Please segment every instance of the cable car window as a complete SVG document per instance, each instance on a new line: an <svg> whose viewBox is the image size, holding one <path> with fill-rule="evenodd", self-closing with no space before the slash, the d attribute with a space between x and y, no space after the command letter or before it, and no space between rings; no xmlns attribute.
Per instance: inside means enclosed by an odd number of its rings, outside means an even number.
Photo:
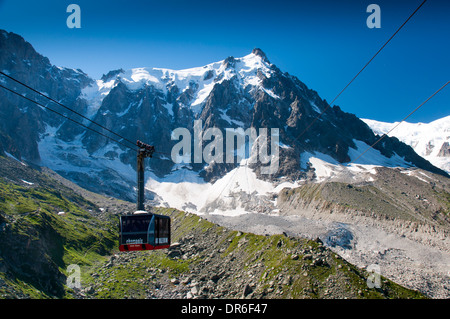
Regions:
<svg viewBox="0 0 450 319"><path fill-rule="evenodd" d="M170 230L170 219L166 218L157 218L155 221L157 231L158 229L158 233L155 239L155 243L158 245L165 245L169 244Z"/></svg>
<svg viewBox="0 0 450 319"><path fill-rule="evenodd" d="M133 250L148 250L168 248L170 245L170 217L161 215L151 214L140 214L138 215L125 215L120 217L120 245L119 249L122 251Z"/></svg>
<svg viewBox="0 0 450 319"><path fill-rule="evenodd" d="M143 244L147 243L148 239L147 235L151 217L151 215L135 216L122 216L122 238L121 242L124 244Z"/></svg>

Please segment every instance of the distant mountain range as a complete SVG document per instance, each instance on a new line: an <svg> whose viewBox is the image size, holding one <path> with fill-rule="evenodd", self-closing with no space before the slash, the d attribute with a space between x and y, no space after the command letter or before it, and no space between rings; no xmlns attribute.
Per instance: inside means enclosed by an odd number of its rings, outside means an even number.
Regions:
<svg viewBox="0 0 450 319"><path fill-rule="evenodd" d="M130 70L112 70L96 81L81 70L54 66L19 35L0 30L0 70L38 90L131 141L139 140L155 145L157 152L147 167L147 198L155 203L198 211L214 211L228 205L231 210L254 211L271 205L271 196L254 196L255 194L266 195L286 185L297 185L300 181L320 179L330 175L329 167L347 163L355 159L378 139L377 129L335 105L327 109L320 118L305 133L306 129L329 104L296 77L280 70L258 48L242 58L228 57L222 61L195 68L180 70L157 68L137 68ZM90 190L117 197L134 201L136 180L136 153L123 146L6 91L0 89L0 151L12 157L51 168L63 176ZM193 161L195 150L188 152L191 160L175 164L171 157L173 146L180 142L171 135L178 128L185 128L193 135L195 122L201 121L203 132L212 128L219 129L224 136L231 129L235 132L251 128L277 128L278 152L270 160L278 160L277 171L272 174L262 174L264 163L251 163L248 157L241 160L233 153L233 163ZM351 165L358 168L374 165L390 167L418 167L441 175L448 176L436 163L411 147L393 136L385 139ZM0 83L105 134L101 128L22 87L1 75ZM435 139L435 148L430 149L432 156L440 147ZM202 147L208 146L208 141L204 139ZM444 147L442 154L448 154Z"/></svg>
<svg viewBox="0 0 450 319"><path fill-rule="evenodd" d="M450 174L450 115L429 123L402 123L389 134L389 136L395 136L401 141L409 145L421 156L437 167L438 167ZM399 122L389 123L366 119L361 119L368 124L375 133L381 135L390 131Z"/></svg>

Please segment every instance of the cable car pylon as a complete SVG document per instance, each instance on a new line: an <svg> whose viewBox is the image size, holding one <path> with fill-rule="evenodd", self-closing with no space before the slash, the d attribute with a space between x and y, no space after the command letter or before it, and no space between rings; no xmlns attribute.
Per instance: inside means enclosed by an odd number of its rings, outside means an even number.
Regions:
<svg viewBox="0 0 450 319"><path fill-rule="evenodd" d="M144 202L144 159L152 157L155 150L154 146L142 142L138 140L136 144L139 148L137 156L137 211L145 211Z"/></svg>
<svg viewBox="0 0 450 319"><path fill-rule="evenodd" d="M171 230L170 232L171 221L170 217L146 212L144 204L144 162L145 158L151 158L156 150L154 146L144 143L138 140L136 144L139 148L137 156L137 211L130 215L124 215L120 216L119 227L120 236L119 237L119 251L126 251L151 250L169 248L171 241Z"/></svg>

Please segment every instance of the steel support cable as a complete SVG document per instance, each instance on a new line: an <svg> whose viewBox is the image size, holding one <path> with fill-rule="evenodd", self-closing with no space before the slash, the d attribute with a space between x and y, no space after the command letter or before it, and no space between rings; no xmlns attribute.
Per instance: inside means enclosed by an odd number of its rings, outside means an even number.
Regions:
<svg viewBox="0 0 450 319"><path fill-rule="evenodd" d="M74 113L83 118L96 125L109 132L126 141L132 145L135 145L135 143L124 137L111 130L96 122L92 120L78 112L70 108L50 97L37 90L22 82L1 71L0 70L0 74L27 88L32 91L64 108Z"/></svg>
<svg viewBox="0 0 450 319"><path fill-rule="evenodd" d="M368 148L356 158L347 164L345 165L349 165L358 159L377 144L403 122L419 109L443 89L450 83L450 81L446 83L435 92L423 102L412 111L392 128L386 133L384 134Z"/></svg>
<svg viewBox="0 0 450 319"><path fill-rule="evenodd" d="M115 139L89 127L65 115L48 107L19 93L11 89L4 86L4 85L0 84L0 87L8 91L29 101L48 110L65 118L87 129L100 135L121 145L132 150L137 152L138 150Z"/></svg>
<svg viewBox="0 0 450 319"><path fill-rule="evenodd" d="M342 94L356 79L363 71L375 58L387 45L396 35L406 24L419 10L425 3L428 0L424 0L406 20L395 32L382 46L373 56L363 67L351 80L337 95L325 108L302 132L297 138L298 139L306 133L315 122L319 119Z"/></svg>
<svg viewBox="0 0 450 319"><path fill-rule="evenodd" d="M88 118L76 111L68 107L48 96L31 87L12 77L8 75L1 71L0 73L10 79L22 85L36 93L63 107L68 110L72 112L94 124L124 140L131 144L134 146L136 145L128 139L111 130L96 122ZM58 112L48 108L50 110L78 124L82 125L82 126L100 134L103 136L106 136L99 132L90 128L83 124L75 121L63 115ZM158 151L154 152L162 155L166 155L171 156L171 154ZM26 97L14 91L12 92L25 98ZM117 142L126 147L131 148L125 145L118 141ZM10 91L11 90L3 86L1 86ZM116 141L114 138L110 140ZM34 99L30 101L35 102ZM26 98L29 100L31 99Z"/></svg>
<svg viewBox="0 0 450 319"><path fill-rule="evenodd" d="M360 158L377 144L402 123L429 101L442 90L450 83L450 81L448 81L431 95L429 97L413 110L399 122L386 133L384 134L379 138L363 152L354 159L344 165L339 165L340 171L335 174L335 179L336 179L344 172L345 168L347 168L353 163ZM326 183L330 181L332 177L330 174L323 182L322 180L321 184L318 190L320 190L324 188Z"/></svg>

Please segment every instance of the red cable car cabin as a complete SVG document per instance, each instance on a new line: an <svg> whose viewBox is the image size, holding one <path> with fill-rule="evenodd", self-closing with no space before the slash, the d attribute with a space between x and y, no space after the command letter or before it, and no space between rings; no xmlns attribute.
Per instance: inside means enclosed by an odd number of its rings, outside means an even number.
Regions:
<svg viewBox="0 0 450 319"><path fill-rule="evenodd" d="M120 216L120 226L119 249L121 251L151 250L169 248L170 246L170 217L138 211L132 215L124 215Z"/></svg>

